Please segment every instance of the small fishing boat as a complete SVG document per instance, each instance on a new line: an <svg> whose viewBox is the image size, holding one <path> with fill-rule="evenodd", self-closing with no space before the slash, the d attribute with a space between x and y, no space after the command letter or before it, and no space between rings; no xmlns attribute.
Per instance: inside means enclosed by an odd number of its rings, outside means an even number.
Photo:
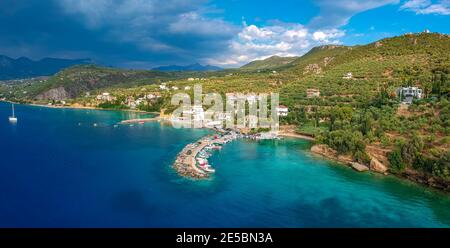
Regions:
<svg viewBox="0 0 450 248"><path fill-rule="evenodd" d="M207 165L209 164L205 165L202 169L207 172L210 173L215 173L215 169L214 169L209 165Z"/></svg>

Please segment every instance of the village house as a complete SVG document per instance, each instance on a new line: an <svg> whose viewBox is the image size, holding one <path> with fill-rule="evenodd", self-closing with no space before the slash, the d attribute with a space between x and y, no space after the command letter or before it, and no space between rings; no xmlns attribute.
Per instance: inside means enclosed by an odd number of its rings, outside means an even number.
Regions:
<svg viewBox="0 0 450 248"><path fill-rule="evenodd" d="M403 103L408 104L412 104L413 100L416 99L422 99L422 93L423 93L422 89L421 89L417 87L401 87L397 89L397 94L400 98L402 102Z"/></svg>
<svg viewBox="0 0 450 248"><path fill-rule="evenodd" d="M202 106L194 105L192 110L193 114L193 120L196 121L200 121L204 120L205 116L204 110Z"/></svg>
<svg viewBox="0 0 450 248"><path fill-rule="evenodd" d="M185 85L184 90L190 90L192 88L190 86L186 86Z"/></svg>
<svg viewBox="0 0 450 248"><path fill-rule="evenodd" d="M288 114L288 107L283 105L279 105L276 109L277 110L278 116L286 117Z"/></svg>
<svg viewBox="0 0 450 248"><path fill-rule="evenodd" d="M99 95L97 95L96 99L102 101L112 101L116 100L116 98L112 96L111 95L110 93L106 92L103 93Z"/></svg>
<svg viewBox="0 0 450 248"><path fill-rule="evenodd" d="M307 89L306 94L307 92L307 98L321 97L320 96L320 90L318 89Z"/></svg>
<svg viewBox="0 0 450 248"><path fill-rule="evenodd" d="M163 83L159 85L159 87L161 90L165 90L168 89L166 83Z"/></svg>
<svg viewBox="0 0 450 248"><path fill-rule="evenodd" d="M228 121L232 120L232 113L226 112L222 113L218 113L217 115L217 119L220 121Z"/></svg>
<svg viewBox="0 0 450 248"><path fill-rule="evenodd" d="M343 79L352 79L353 77L353 76L352 72L350 72L346 73L343 77Z"/></svg>
<svg viewBox="0 0 450 248"><path fill-rule="evenodd" d="M149 94L144 97L149 100L153 100L153 99L157 98L157 95L153 94Z"/></svg>

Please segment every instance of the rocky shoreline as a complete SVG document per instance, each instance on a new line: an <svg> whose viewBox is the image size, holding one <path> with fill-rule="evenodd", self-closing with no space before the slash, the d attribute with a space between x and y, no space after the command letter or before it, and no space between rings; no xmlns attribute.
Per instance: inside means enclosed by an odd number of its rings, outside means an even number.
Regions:
<svg viewBox="0 0 450 248"><path fill-rule="evenodd" d="M376 158L372 157L370 163L367 165L355 162L352 157L353 156L347 155L340 155L333 149L324 144L319 144L311 147L311 152L318 154L329 159L345 164L360 172L367 171L371 171L386 175L388 174L388 167L380 162Z"/></svg>
<svg viewBox="0 0 450 248"><path fill-rule="evenodd" d="M382 163L375 157L371 156L371 160L369 165L366 165L354 162L352 157L347 155L339 155L336 151L324 144L318 144L311 147L311 152L313 153L349 166L355 170L361 172L367 171L371 171L385 175L388 175L389 170L388 166ZM429 175L415 171L411 169L408 169L401 173L391 173L394 175L407 180L436 189L447 192L450 192L450 186L449 182Z"/></svg>

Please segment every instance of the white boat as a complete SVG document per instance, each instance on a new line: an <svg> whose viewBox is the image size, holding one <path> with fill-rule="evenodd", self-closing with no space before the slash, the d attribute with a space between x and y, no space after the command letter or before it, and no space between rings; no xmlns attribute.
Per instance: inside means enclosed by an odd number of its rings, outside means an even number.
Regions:
<svg viewBox="0 0 450 248"><path fill-rule="evenodd" d="M209 173L215 173L215 169L213 169L210 165L206 165L203 169L205 171Z"/></svg>
<svg viewBox="0 0 450 248"><path fill-rule="evenodd" d="M16 116L15 118L15 113L14 104L12 104L12 115L13 116L9 117L9 122L14 123L16 123L18 120Z"/></svg>

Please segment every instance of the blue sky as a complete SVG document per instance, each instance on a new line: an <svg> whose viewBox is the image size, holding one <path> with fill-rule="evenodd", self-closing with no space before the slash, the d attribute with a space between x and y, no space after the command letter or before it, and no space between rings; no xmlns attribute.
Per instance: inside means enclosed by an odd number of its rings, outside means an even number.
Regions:
<svg viewBox="0 0 450 248"><path fill-rule="evenodd" d="M382 38L429 29L433 32L450 33L450 0L303 0L261 0L257 1L245 0L111 0L1 0L0 5L0 54L16 57L26 56L35 59L46 57L75 58L91 58L99 64L131 68L151 68L159 65L176 64L188 64L197 62L225 67L236 67L256 59L262 59L273 55L286 56L300 56L315 46L326 44L337 44L350 45L370 43Z"/></svg>

